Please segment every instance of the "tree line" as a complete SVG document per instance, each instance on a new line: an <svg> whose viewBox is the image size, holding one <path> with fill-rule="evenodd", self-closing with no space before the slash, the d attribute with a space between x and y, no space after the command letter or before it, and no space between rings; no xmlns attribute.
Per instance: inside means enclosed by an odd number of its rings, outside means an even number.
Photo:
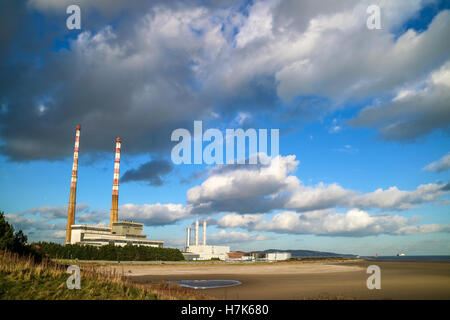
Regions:
<svg viewBox="0 0 450 320"><path fill-rule="evenodd" d="M44 253L51 258L64 259L95 260L122 261L177 261L184 260L184 257L178 249L128 245L122 247L113 245L111 244L98 247L87 245L62 245L57 243L45 242L39 242L34 244Z"/></svg>

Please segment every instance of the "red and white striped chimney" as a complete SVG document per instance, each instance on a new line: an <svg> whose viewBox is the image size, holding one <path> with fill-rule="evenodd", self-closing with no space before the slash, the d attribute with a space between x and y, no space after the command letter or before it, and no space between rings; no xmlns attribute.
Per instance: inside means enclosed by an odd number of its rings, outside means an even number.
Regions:
<svg viewBox="0 0 450 320"><path fill-rule="evenodd" d="M76 130L74 153L72 172L71 181L70 193L68 210L68 214L66 230L66 239L65 243L70 245L71 241L71 227L75 222L76 198L77 176L78 163L79 141L81 125L77 125Z"/></svg>
<svg viewBox="0 0 450 320"><path fill-rule="evenodd" d="M118 220L118 205L119 183L119 175L120 161L120 157L121 139L118 137L116 140L116 150L115 157L114 172L114 176L112 194L112 200L111 211L110 224L111 230L113 226L113 222L117 222Z"/></svg>

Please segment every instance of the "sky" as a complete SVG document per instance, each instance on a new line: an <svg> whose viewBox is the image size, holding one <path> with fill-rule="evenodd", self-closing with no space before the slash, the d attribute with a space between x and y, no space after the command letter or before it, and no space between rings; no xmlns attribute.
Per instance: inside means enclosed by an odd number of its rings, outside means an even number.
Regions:
<svg viewBox="0 0 450 320"><path fill-rule="evenodd" d="M0 4L0 207L13 227L24 230L30 241L64 242L76 124L81 124L77 195L76 224L109 225L116 136L122 138L119 197L119 218L143 223L147 239L164 240L166 247L184 248L187 227L199 219L208 221L208 244L229 245L232 250L299 249L366 255L394 255L400 252L412 255L450 255L450 43L450 2L435 0L357 1L286 1L280 0L246 1L224 0L220 1L54 0L5 1ZM225 135L226 129L279 129L279 154L259 154L264 164L177 164L170 157L177 142L170 139L174 129L186 129L193 135L194 121L202 121L203 131L215 128ZM66 7L74 4L80 7L81 29L68 29ZM380 28L368 28L372 13L366 11L371 4L380 7ZM252 156L247 145L246 158Z"/></svg>

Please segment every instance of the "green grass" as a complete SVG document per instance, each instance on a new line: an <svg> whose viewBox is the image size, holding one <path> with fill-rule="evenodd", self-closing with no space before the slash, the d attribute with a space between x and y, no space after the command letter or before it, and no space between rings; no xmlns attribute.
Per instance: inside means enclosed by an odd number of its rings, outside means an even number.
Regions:
<svg viewBox="0 0 450 320"><path fill-rule="evenodd" d="M38 274L27 270L16 272L0 272L0 299L14 299L18 300L27 299L48 300L61 299L65 300L74 299L80 300L87 299L140 299L153 300L157 299L157 295L147 290L130 286L126 284L103 280L85 279L81 281L81 289L77 289L69 290L66 285L68 274L55 275L45 271Z"/></svg>
<svg viewBox="0 0 450 320"><path fill-rule="evenodd" d="M0 299L7 300L13 299L18 300L29 300L33 299L44 300L68 300L72 299L83 300L87 299L92 300L96 299L107 300L126 300L131 299L144 300L167 299L202 299L209 298L190 289L183 288L175 284L170 285L163 283L151 286L132 283L121 275L108 271L99 272L93 267L81 269L81 289L68 289L66 283L69 276L66 272L66 266L46 260L38 264L29 259L24 258L10 252L0 251Z"/></svg>

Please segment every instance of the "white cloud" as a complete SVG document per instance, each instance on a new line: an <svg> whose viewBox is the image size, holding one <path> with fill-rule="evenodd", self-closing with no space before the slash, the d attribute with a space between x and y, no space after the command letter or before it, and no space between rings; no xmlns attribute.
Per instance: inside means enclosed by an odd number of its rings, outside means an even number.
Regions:
<svg viewBox="0 0 450 320"><path fill-rule="evenodd" d="M448 62L441 67L431 72L425 80L412 84L410 88L402 88L392 100L381 104L367 107L362 110L356 118L352 120L352 124L357 127L366 126L378 128L381 137L387 140L413 140L417 137L430 132L436 129L448 130L450 123L450 62Z"/></svg>
<svg viewBox="0 0 450 320"><path fill-rule="evenodd" d="M58 242L65 237L66 222L68 206L43 206L34 208L18 213L6 215L7 219L14 227L16 231L21 230L27 235L30 241L56 241ZM91 210L87 204L80 203L76 205L76 212L75 216L76 222L80 224L87 223L97 223L106 219L109 219L109 211L105 210Z"/></svg>
<svg viewBox="0 0 450 320"><path fill-rule="evenodd" d="M215 244L226 244L239 243L257 241L262 241L271 239L267 236L262 234L255 234L244 232L232 231L228 232L224 230L219 231L221 232L215 234L209 235L207 239L208 243Z"/></svg>
<svg viewBox="0 0 450 320"><path fill-rule="evenodd" d="M264 216L263 214L242 214L244 215L236 214L229 214L224 216L217 221L217 225L220 227L227 228L232 228L241 227L246 228L260 221Z"/></svg>
<svg viewBox="0 0 450 320"><path fill-rule="evenodd" d="M68 210L68 206L44 206L33 208L16 214L21 217L34 216L39 216L41 221L47 222L53 219L67 219ZM99 209L95 210L90 209L89 205L82 203L76 203L76 212L75 217L77 223L98 223L105 220L109 219L110 210L103 210Z"/></svg>
<svg viewBox="0 0 450 320"><path fill-rule="evenodd" d="M41 104L38 106L38 110L40 114L43 114L47 109L45 105Z"/></svg>
<svg viewBox="0 0 450 320"><path fill-rule="evenodd" d="M59 230L61 231L56 231L52 233L51 237L53 238L60 239L65 239L66 233L66 231L64 230Z"/></svg>
<svg viewBox="0 0 450 320"><path fill-rule="evenodd" d="M340 130L341 132L342 127L339 125L338 125L334 120L333 123L331 127L328 132L331 134L338 133Z"/></svg>
<svg viewBox="0 0 450 320"><path fill-rule="evenodd" d="M234 121L238 126L242 126L253 117L248 113L246 112L239 112L235 118Z"/></svg>
<svg viewBox="0 0 450 320"><path fill-rule="evenodd" d="M417 189L412 191L406 191L400 190L396 187L391 187L385 190L381 189L378 189L373 192L358 196L350 201L350 205L362 208L374 208L389 209L404 210L412 208L419 204L423 203L436 201L440 197L448 192L442 184L425 184L417 187Z"/></svg>
<svg viewBox="0 0 450 320"><path fill-rule="evenodd" d="M249 11L248 18L240 29L236 37L236 46L240 48L244 47L249 44L253 41L260 39L269 40L273 40L272 27L272 15L271 11L273 7L278 1L268 0L270 1L258 1L254 3L251 7Z"/></svg>
<svg viewBox="0 0 450 320"><path fill-rule="evenodd" d="M89 210L91 211L86 211L76 215L76 222L80 224L93 223L100 223L103 221L108 220L109 222L110 215L110 211L108 210Z"/></svg>
<svg viewBox="0 0 450 320"><path fill-rule="evenodd" d="M47 241L59 241L60 239L59 235L63 232L65 233L65 223L55 223L46 218L28 218L21 214L6 214L5 216L7 221L12 224L16 232L22 230L28 238L28 242L44 240Z"/></svg>
<svg viewBox="0 0 450 320"><path fill-rule="evenodd" d="M437 85L442 85L447 87L450 88L450 62L447 63L447 64L442 67L438 70L433 72L431 75L431 79L429 80L432 84Z"/></svg>
<svg viewBox="0 0 450 320"><path fill-rule="evenodd" d="M298 179L294 176L287 176L287 174L293 171L299 163L294 156L288 156L284 157L278 156L271 160L269 165L260 166L254 165L230 166L218 167L225 169L219 170L213 170L208 178L199 186L194 187L188 190L187 195L187 199L189 203L193 204L196 210L200 209L214 211L240 211L257 212L261 209L267 212L276 200L272 197L284 190L288 190L298 184Z"/></svg>
<svg viewBox="0 0 450 320"><path fill-rule="evenodd" d="M383 14L384 26L380 32L372 32L365 27L367 5L360 4L347 11L311 18L308 28L304 33L296 34L290 30L291 46L287 51L296 57L290 60L285 59L276 73L279 96L288 100L300 94L317 94L340 98L348 96L366 96L380 91L388 91L414 78L419 77L438 61L442 64L449 55L441 51L430 50L429 45L442 46L443 38L450 18L448 13L441 13L426 31L419 34L411 30L396 39L385 24L390 22L387 16ZM306 50L294 50L296 42L301 43ZM277 37L279 45L285 35L281 34ZM342 51L342 42L346 43L345 52ZM428 53L424 61L423 57L424 51ZM382 6L382 13L389 11ZM415 67L411 68L412 63Z"/></svg>
<svg viewBox="0 0 450 320"><path fill-rule="evenodd" d="M337 183L327 184L321 182L314 186L304 185L296 176L292 175L299 163L294 156L279 156L271 160L270 164L266 166L253 166L249 165L235 166L223 166L210 171L210 175L201 185L189 189L187 193L188 202L192 205L194 212L211 214L217 212L231 212L243 214L256 213L265 213L280 209L288 209L298 211L307 211L339 207L350 208L404 210L412 208L423 203L434 202L450 191L443 184L424 184L411 191L399 190L395 185L385 190L380 189L364 194L354 190L346 189Z"/></svg>
<svg viewBox="0 0 450 320"><path fill-rule="evenodd" d="M304 213L300 213L289 211L276 214L273 218L268 221L262 221L253 226L250 230L256 230L271 231L279 233L300 234L312 234L326 236L348 236L355 237L385 234L399 235L412 234L419 234L450 231L449 225L422 225L416 226L412 224L417 223L417 217L409 218L391 214L370 214L364 211L357 209L352 209L344 213L324 212L319 216L309 216Z"/></svg>
<svg viewBox="0 0 450 320"><path fill-rule="evenodd" d="M450 232L450 226L449 224L443 225L433 224L429 224L431 225L408 226L402 227L398 229L395 233L395 234L404 235L409 235L422 234L440 232Z"/></svg>
<svg viewBox="0 0 450 320"><path fill-rule="evenodd" d="M305 186L299 183L287 199L289 200L285 203L284 208L289 209L294 209L298 211L305 211L323 209L338 206L346 206L348 200L358 193L354 191L345 189L336 183L327 185L321 182L315 186Z"/></svg>
<svg viewBox="0 0 450 320"><path fill-rule="evenodd" d="M145 204L141 205L131 204L126 204L119 207L119 215L121 219L130 220L143 223L149 226L165 225L172 224L182 219L193 218L190 214L190 209L180 204L162 204L158 203L156 204Z"/></svg>
<svg viewBox="0 0 450 320"><path fill-rule="evenodd" d="M161 238L164 242L165 247L177 248L181 250L185 250L186 246L186 239L176 238Z"/></svg>
<svg viewBox="0 0 450 320"><path fill-rule="evenodd" d="M39 215L46 219L63 219L67 218L68 210L68 206L44 206L40 207L33 208L19 213L17 214L21 216L30 215ZM89 209L89 205L82 203L76 204L76 213L80 213Z"/></svg>
<svg viewBox="0 0 450 320"><path fill-rule="evenodd" d="M392 101L399 101L412 96L415 95L415 91L413 90L412 90L403 89L399 91L397 95Z"/></svg>
<svg viewBox="0 0 450 320"><path fill-rule="evenodd" d="M439 172L442 172L448 170L450 167L450 153L448 153L438 160L431 163L424 167L423 170Z"/></svg>

